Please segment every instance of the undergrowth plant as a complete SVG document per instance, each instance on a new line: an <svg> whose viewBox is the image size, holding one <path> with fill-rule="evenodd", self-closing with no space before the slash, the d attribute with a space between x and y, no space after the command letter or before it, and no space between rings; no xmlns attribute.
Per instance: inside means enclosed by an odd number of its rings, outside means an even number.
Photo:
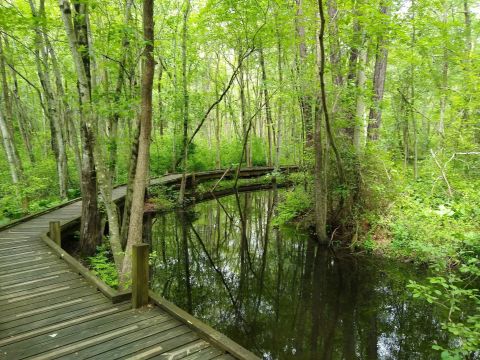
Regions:
<svg viewBox="0 0 480 360"><path fill-rule="evenodd" d="M117 289L119 285L119 280L117 271L114 262L113 262L111 250L106 240L103 244L97 247L97 251L95 255L87 258L87 262L89 267L93 272L96 275L104 282L109 286L115 289Z"/></svg>

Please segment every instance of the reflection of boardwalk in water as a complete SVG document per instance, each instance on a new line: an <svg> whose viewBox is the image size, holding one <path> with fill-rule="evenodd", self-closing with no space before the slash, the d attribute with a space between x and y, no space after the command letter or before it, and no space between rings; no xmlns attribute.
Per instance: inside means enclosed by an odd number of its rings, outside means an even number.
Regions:
<svg viewBox="0 0 480 360"><path fill-rule="evenodd" d="M48 231L49 221L60 221L62 225L78 220L81 212L81 200L9 227L0 232L0 306L1 310L0 327L0 359L69 359L76 358L117 359L121 358L142 359L154 358L163 359L234 359L230 352L239 358L256 359L254 355L232 342L227 346L221 347L221 338L214 343L204 340L204 334L198 333L195 329L156 306L140 310L132 310L129 302L112 303L92 285L74 271L42 241L41 236ZM181 179L181 175L168 175L153 182L157 184L173 183ZM247 169L245 173L266 174L272 168ZM125 193L125 186L114 190L114 199L121 199ZM205 179L222 176L223 171L206 173ZM203 179L200 173L195 180Z"/></svg>
<svg viewBox="0 0 480 360"><path fill-rule="evenodd" d="M273 359L437 359L439 354L430 347L434 341L444 344L450 340L440 326L443 314L427 304L410 299L406 286L411 278L421 282L425 275L413 267L366 256L354 256L348 253L319 247L307 234L294 226L275 227L276 204L289 190L268 190L232 195L197 204L182 213L158 215L152 220L152 247L157 254L152 283L156 291L185 309L191 308L196 316L255 353Z"/></svg>

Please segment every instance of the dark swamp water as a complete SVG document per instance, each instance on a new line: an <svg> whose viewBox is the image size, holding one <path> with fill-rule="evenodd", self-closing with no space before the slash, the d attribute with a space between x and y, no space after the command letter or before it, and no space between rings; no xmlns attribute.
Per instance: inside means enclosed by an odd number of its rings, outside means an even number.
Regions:
<svg viewBox="0 0 480 360"><path fill-rule="evenodd" d="M187 211L155 215L147 220L152 230L150 239L154 256L151 285L155 291L261 357L267 359L439 359L439 354L431 349L433 342L444 344L452 340L442 331L440 322L446 316L427 303L412 299L406 287L409 280L422 281L427 274L414 267L370 257L338 253L319 247L304 233L292 227L274 227L272 223L276 212L276 203L287 190L272 189L231 195L197 204Z"/></svg>

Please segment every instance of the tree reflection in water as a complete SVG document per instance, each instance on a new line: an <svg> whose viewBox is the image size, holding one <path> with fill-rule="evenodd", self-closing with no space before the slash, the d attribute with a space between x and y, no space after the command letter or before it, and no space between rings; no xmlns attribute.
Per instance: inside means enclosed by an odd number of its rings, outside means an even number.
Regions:
<svg viewBox="0 0 480 360"><path fill-rule="evenodd" d="M437 359L439 354L430 349L434 341L444 344L450 340L441 329L440 321L444 315L437 309L411 299L405 287L409 279L421 280L425 275L420 270L397 263L389 263L380 259L354 256L347 253L334 254L331 250L317 246L307 235L293 227L272 227L276 202L285 190L270 190L236 194L197 204L186 211L157 215L155 219L145 221L152 233L146 237L151 243L156 255L152 268L151 287L157 292L265 359Z"/></svg>

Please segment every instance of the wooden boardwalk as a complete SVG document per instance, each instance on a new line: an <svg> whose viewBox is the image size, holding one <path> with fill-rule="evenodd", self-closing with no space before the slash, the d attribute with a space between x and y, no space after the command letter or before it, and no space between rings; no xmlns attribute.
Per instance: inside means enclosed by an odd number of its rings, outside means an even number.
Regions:
<svg viewBox="0 0 480 360"><path fill-rule="evenodd" d="M40 237L48 230L49 221L60 221L62 225L79 219L81 211L81 200L5 229L0 234L0 359L171 359L217 359L235 359L230 354L202 338L201 334L158 307L152 306L139 310L132 310L130 302L112 303L90 283L71 269ZM169 175L155 181L155 183L172 183L179 179L180 175ZM114 189L114 198L119 199L125 194L125 186ZM253 354L244 358L257 359Z"/></svg>

